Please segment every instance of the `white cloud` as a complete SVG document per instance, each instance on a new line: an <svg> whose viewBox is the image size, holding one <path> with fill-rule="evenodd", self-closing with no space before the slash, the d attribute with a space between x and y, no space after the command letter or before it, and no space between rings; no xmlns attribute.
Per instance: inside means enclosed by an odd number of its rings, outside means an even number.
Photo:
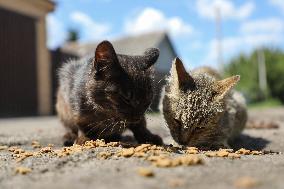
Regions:
<svg viewBox="0 0 284 189"><path fill-rule="evenodd" d="M53 49L59 47L65 41L67 37L67 33L64 27L63 23L62 23L54 16L50 14L47 17L47 44L48 48Z"/></svg>
<svg viewBox="0 0 284 189"><path fill-rule="evenodd" d="M281 19L276 17L267 18L254 20L246 20L241 23L239 32L235 36L225 37L223 38L222 43L223 56L224 62L228 61L231 58L242 52L243 53L249 53L255 49L260 47L267 46L281 46L284 42L284 21ZM216 39L212 39L207 46L208 48L208 52L204 59L202 60L201 64L208 64L206 65L212 64L216 66L217 58L217 43Z"/></svg>
<svg viewBox="0 0 284 189"><path fill-rule="evenodd" d="M240 30L243 33L263 33L261 32L268 33L279 33L284 32L284 23L283 19L277 18L265 18L267 19L263 19L251 21L247 21L243 23L242 24Z"/></svg>
<svg viewBox="0 0 284 189"><path fill-rule="evenodd" d="M216 16L216 13L217 7L220 11L223 20L230 19L242 20L250 16L255 8L255 4L253 2L249 1L238 7L237 6L233 4L233 1L227 0L198 0L196 4L197 11L200 16L209 19L213 20Z"/></svg>
<svg viewBox="0 0 284 189"><path fill-rule="evenodd" d="M269 0L269 3L274 6L278 8L282 11L283 14L284 12L284 4L283 0Z"/></svg>
<svg viewBox="0 0 284 189"><path fill-rule="evenodd" d="M125 27L125 31L128 33L132 34L136 34L157 30L165 30L169 31L171 35L176 36L184 35L188 35L193 34L194 30L192 26L186 23L179 17L172 17L168 18L159 10L152 8L147 7L149 8L146 8L142 11L134 18L127 21L126 22Z"/></svg>
<svg viewBox="0 0 284 189"><path fill-rule="evenodd" d="M223 53L222 51L224 61L226 64L226 61L240 53L248 53L259 47L266 46L270 46L279 45L283 43L284 41L284 35L280 33L276 33L272 34L268 33L261 33L257 34L253 33L249 33L249 34L240 35L232 37L225 37L222 41L222 47ZM208 49L208 53L202 61L201 64L217 66L217 47L217 41L214 39L209 42Z"/></svg>
<svg viewBox="0 0 284 189"><path fill-rule="evenodd" d="M71 20L81 26L82 38L79 40L84 41L95 40L100 39L105 37L109 34L110 28L111 27L107 24L99 23L96 22L90 17L84 13L77 11L70 14L70 16Z"/></svg>

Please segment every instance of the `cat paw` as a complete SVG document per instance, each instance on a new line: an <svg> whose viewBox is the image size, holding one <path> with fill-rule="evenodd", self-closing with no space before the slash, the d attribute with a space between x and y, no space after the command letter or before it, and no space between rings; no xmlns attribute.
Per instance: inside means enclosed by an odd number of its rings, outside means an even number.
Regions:
<svg viewBox="0 0 284 189"><path fill-rule="evenodd" d="M63 143L64 146L68 147L73 145L74 143L74 141L70 140L64 140Z"/></svg>
<svg viewBox="0 0 284 189"><path fill-rule="evenodd" d="M160 136L156 135L153 134L153 135L147 137L147 138L144 142L144 143L148 143L158 145L163 145L164 144L162 138Z"/></svg>
<svg viewBox="0 0 284 189"><path fill-rule="evenodd" d="M72 133L66 133L63 137L63 145L66 146L72 146L74 143L77 137L78 136Z"/></svg>
<svg viewBox="0 0 284 189"><path fill-rule="evenodd" d="M92 140L91 139L85 136L80 136L76 139L75 144L82 145L84 145L86 141Z"/></svg>

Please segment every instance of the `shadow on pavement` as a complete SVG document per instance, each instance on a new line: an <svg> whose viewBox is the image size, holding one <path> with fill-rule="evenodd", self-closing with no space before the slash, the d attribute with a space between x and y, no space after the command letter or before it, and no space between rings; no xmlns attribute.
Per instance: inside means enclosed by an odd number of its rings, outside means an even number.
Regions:
<svg viewBox="0 0 284 189"><path fill-rule="evenodd" d="M242 134L231 143L230 144L234 150L241 149L239 148L244 148L252 150L261 150L265 148L268 143L269 145L270 141L260 137L253 137L248 135Z"/></svg>

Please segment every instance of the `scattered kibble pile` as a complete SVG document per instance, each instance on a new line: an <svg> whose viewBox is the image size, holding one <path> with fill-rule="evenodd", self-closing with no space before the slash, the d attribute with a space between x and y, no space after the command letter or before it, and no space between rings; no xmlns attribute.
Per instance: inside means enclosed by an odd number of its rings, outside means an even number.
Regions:
<svg viewBox="0 0 284 189"><path fill-rule="evenodd" d="M95 141L88 141L83 145L78 145L74 144L73 146L56 149L50 144L44 148L38 141L32 141L31 146L33 147L34 151L26 151L18 147L12 146L13 147L4 146L0 146L0 150L7 150L12 153L12 157L18 162L24 161L26 158L33 157L40 157L44 155L47 155L51 157L63 157L68 156L75 153L81 153L88 150L100 147L118 147L113 150L108 150L111 148L106 148L106 150L97 153L97 159L107 159L113 157L129 158L132 157L141 158L149 162L156 167L167 167L188 166L204 164L202 156L210 157L208 158L214 157L229 158L233 159L240 158L244 155L261 155L265 153L258 151L253 151L242 148L236 151L229 149L220 149L217 151L202 151L195 147L189 147L183 148L168 146L158 146L149 144L133 145L128 144L119 142L113 142L107 143L103 140L97 140ZM147 177L154 177L154 172L149 168L139 168L137 172L139 175ZM16 173L23 174L31 173L31 169L22 167L16 167Z"/></svg>

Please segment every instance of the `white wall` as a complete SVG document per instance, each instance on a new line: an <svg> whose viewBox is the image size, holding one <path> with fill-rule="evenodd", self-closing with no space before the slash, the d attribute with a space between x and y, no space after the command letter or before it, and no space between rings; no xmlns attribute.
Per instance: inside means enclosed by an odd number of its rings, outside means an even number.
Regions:
<svg viewBox="0 0 284 189"><path fill-rule="evenodd" d="M176 56L172 50L168 41L169 40L164 39L158 46L158 47L160 50L160 55L155 66L156 71L161 72L165 72L167 74L170 70L172 62L175 57Z"/></svg>

